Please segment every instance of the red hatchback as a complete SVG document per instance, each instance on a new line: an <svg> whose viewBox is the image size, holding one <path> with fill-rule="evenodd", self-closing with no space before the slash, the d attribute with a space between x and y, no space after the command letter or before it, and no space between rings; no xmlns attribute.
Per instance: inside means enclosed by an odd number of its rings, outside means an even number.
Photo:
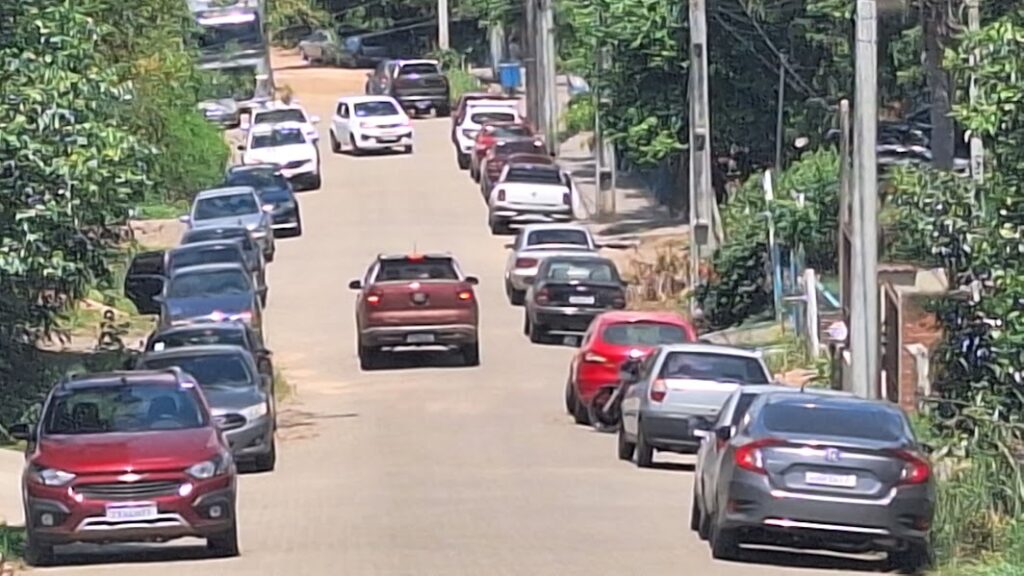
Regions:
<svg viewBox="0 0 1024 576"><path fill-rule="evenodd" d="M697 335L692 325L681 315L669 312L611 311L596 317L583 337L581 344L572 361L565 394L567 411L581 424L590 424L589 409L595 398L601 391L613 389L619 382L619 372L621 364L632 356L645 355L658 345L691 342L696 341Z"/></svg>
<svg viewBox="0 0 1024 576"><path fill-rule="evenodd" d="M54 546L76 542L161 542L183 537L204 537L211 552L225 557L238 555L236 515L236 469L229 450L194 379L176 368L162 371L140 371L88 375L57 384L48 396L38 425L19 424L12 428L12 434L28 443L23 483L27 539L26 560L37 566L54 561Z"/></svg>

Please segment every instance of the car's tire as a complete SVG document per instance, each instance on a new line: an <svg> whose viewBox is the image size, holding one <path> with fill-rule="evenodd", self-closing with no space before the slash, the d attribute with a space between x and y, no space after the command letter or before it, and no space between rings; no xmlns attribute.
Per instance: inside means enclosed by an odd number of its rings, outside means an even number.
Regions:
<svg viewBox="0 0 1024 576"><path fill-rule="evenodd" d="M342 150L340 142L337 139L334 132L330 131L329 135L331 151L334 153L340 153Z"/></svg>
<svg viewBox="0 0 1024 576"><path fill-rule="evenodd" d="M588 426L590 425L589 412L587 407L578 396L575 399L572 416L576 425Z"/></svg>
<svg viewBox="0 0 1024 576"><path fill-rule="evenodd" d="M255 472L261 473L270 472L274 470L276 466L276 441L271 434L271 445L270 449L266 454L258 455L255 459L253 467Z"/></svg>
<svg viewBox="0 0 1024 576"><path fill-rule="evenodd" d="M696 491L694 489L692 496L691 512L690 525L690 529L695 532L699 532L701 521L701 512L698 503Z"/></svg>
<svg viewBox="0 0 1024 576"><path fill-rule="evenodd" d="M413 145L407 145L403 147L403 153L406 154L412 154L414 150L414 149Z"/></svg>
<svg viewBox="0 0 1024 576"><path fill-rule="evenodd" d="M738 560L741 552L739 546L739 540L735 531L721 528L716 521L711 531L710 538L710 542L712 557L719 560Z"/></svg>
<svg viewBox="0 0 1024 576"><path fill-rule="evenodd" d="M350 135L349 140L350 149L350 153L354 156L361 156L363 152L357 145L355 140L354 135Z"/></svg>
<svg viewBox="0 0 1024 576"><path fill-rule="evenodd" d="M32 529L26 530L26 539L24 543L23 554L23 558L26 564L32 567L42 567L51 566L56 563L56 555L53 546L45 543L40 543L34 535Z"/></svg>
<svg viewBox="0 0 1024 576"><path fill-rule="evenodd" d="M567 414L572 415L576 400L575 388L572 382L571 378L567 378L565 394L565 406Z"/></svg>
<svg viewBox="0 0 1024 576"><path fill-rule="evenodd" d="M207 549L216 556L224 558L238 556L240 552L238 540L237 520L232 520L231 527L222 533L216 535L212 535L207 538Z"/></svg>
<svg viewBox="0 0 1024 576"><path fill-rule="evenodd" d="M702 512L699 518L698 536L701 540L706 541L710 540L711 530L711 515L706 512Z"/></svg>
<svg viewBox="0 0 1024 576"><path fill-rule="evenodd" d="M528 313L524 314L523 333L526 337L530 335L530 324L529 317Z"/></svg>
<svg viewBox="0 0 1024 576"><path fill-rule="evenodd" d="M451 110L450 105L440 105L435 110L437 117L451 117Z"/></svg>
<svg viewBox="0 0 1024 576"><path fill-rule="evenodd" d="M522 306L525 302L526 292L522 290L518 290L512 287L509 293L509 299L510 303L514 306Z"/></svg>
<svg viewBox="0 0 1024 576"><path fill-rule="evenodd" d="M547 340L547 331L543 325L539 325L531 322L529 325L529 330L528 335L531 342L537 344L544 344Z"/></svg>
<svg viewBox="0 0 1024 576"><path fill-rule="evenodd" d="M636 449L636 465L640 468L650 468L653 464L654 448L648 442L642 426L642 421L638 425Z"/></svg>
<svg viewBox="0 0 1024 576"><path fill-rule="evenodd" d="M634 456L636 448L636 444L627 440L625 433L624 427L620 421L620 424L617 436L617 452L619 460L631 461Z"/></svg>
<svg viewBox="0 0 1024 576"><path fill-rule="evenodd" d="M888 553L888 562L890 569L898 573L915 575L922 574L933 565L933 555L930 546L925 542L916 542L914 543L907 543L905 548Z"/></svg>
<svg viewBox="0 0 1024 576"><path fill-rule="evenodd" d="M270 263L274 262L276 254L276 250L274 250L270 252L265 254L265 262Z"/></svg>
<svg viewBox="0 0 1024 576"><path fill-rule="evenodd" d="M359 345L359 354L360 368L365 371L377 370L380 366L380 352L372 346L367 346Z"/></svg>
<svg viewBox="0 0 1024 576"><path fill-rule="evenodd" d="M470 158L468 154L465 154L461 152L457 152L457 161L458 165L461 170L468 170L470 163Z"/></svg>
<svg viewBox="0 0 1024 576"><path fill-rule="evenodd" d="M462 346L460 349L460 353L463 359L463 364L468 367L480 366L480 353L479 342L474 342L474 343Z"/></svg>
<svg viewBox="0 0 1024 576"><path fill-rule="evenodd" d="M471 165L470 170L470 175L474 182L479 182L480 178L480 174L478 170L474 169Z"/></svg>
<svg viewBox="0 0 1024 576"><path fill-rule="evenodd" d="M489 227L492 235L506 235L508 232L508 225L496 219L489 220Z"/></svg>
<svg viewBox="0 0 1024 576"><path fill-rule="evenodd" d="M317 172L315 176L312 180L308 190L319 190L322 186L322 177L320 172Z"/></svg>

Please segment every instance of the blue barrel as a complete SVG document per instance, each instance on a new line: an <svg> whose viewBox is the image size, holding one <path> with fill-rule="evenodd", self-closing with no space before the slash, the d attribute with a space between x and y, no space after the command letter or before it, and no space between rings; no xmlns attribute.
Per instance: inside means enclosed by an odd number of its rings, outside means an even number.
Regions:
<svg viewBox="0 0 1024 576"><path fill-rule="evenodd" d="M503 88L510 90L519 88L521 84L521 62L503 62L498 65L500 83Z"/></svg>

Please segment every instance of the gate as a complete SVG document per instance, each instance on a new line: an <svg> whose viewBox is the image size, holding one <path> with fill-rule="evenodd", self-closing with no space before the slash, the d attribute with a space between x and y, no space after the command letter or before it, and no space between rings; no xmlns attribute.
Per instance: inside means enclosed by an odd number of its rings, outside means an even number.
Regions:
<svg viewBox="0 0 1024 576"><path fill-rule="evenodd" d="M883 319L882 342L883 398L896 403L900 402L901 355L902 327L901 298L899 294L890 284L885 284L883 291L883 302L882 311Z"/></svg>

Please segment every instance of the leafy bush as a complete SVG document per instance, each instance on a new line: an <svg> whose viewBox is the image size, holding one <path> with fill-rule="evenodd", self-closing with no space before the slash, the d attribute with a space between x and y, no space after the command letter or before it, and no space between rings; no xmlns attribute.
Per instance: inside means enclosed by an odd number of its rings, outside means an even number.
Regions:
<svg viewBox="0 0 1024 576"><path fill-rule="evenodd" d="M563 137L568 138L580 133L585 132L593 131L595 127L595 112L593 104L593 98L589 95L581 95L573 98L569 103L563 116L565 127Z"/></svg>
<svg viewBox="0 0 1024 576"><path fill-rule="evenodd" d="M454 105L463 94L467 93L480 91L482 88L480 80L470 72L460 68L449 68L444 72L449 82L451 103Z"/></svg>
<svg viewBox="0 0 1024 576"><path fill-rule="evenodd" d="M270 31L272 42L282 47L291 48L295 47L303 38L314 30L329 27L332 21L330 13L322 7L321 3L316 0L273 0L269 2L267 18L267 26Z"/></svg>

